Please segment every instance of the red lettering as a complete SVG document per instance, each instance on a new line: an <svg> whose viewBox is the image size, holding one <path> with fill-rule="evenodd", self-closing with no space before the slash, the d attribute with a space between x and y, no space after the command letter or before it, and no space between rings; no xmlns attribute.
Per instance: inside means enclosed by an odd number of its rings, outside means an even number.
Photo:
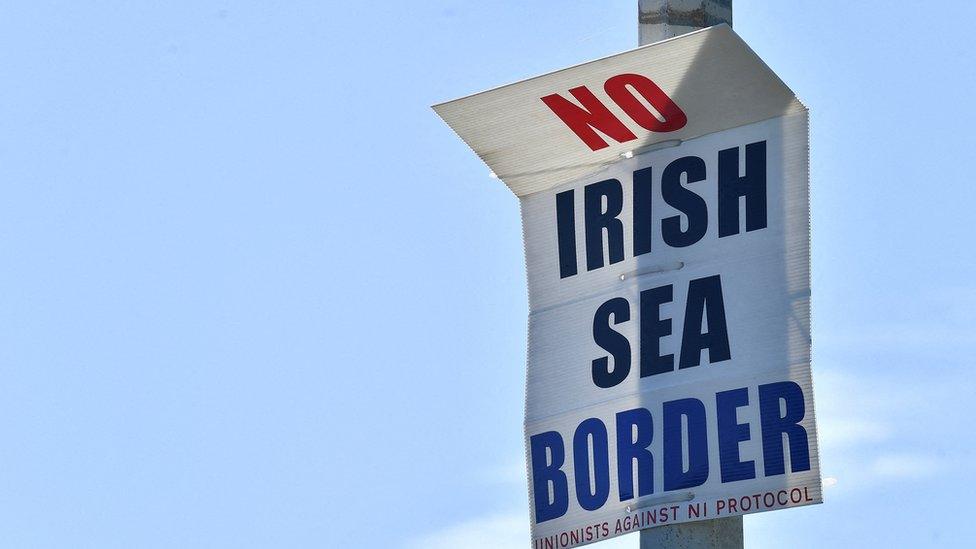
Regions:
<svg viewBox="0 0 976 549"><path fill-rule="evenodd" d="M628 73L612 77L605 82L604 89L608 96L641 127L649 131L663 133L676 131L687 125L687 115L658 85L648 78L638 74ZM578 105L556 93L540 98L593 152L608 147L608 143L600 133L622 143L637 139L636 135L619 119L585 85L568 90L580 105ZM642 102L638 95L647 103Z"/></svg>
<svg viewBox="0 0 976 549"><path fill-rule="evenodd" d="M687 122L687 117L677 104L669 97L649 78L636 74L622 74L611 78L605 82L605 91L634 121L647 130L660 133L676 131L684 127ZM633 95L628 86L641 95L660 114L661 119L653 113L640 101Z"/></svg>
<svg viewBox="0 0 976 549"><path fill-rule="evenodd" d="M596 132L594 128L621 143L637 139L636 135L629 129L585 86L581 86L568 91L581 103L582 107L577 105L557 94L553 94L542 98L543 102L588 146L594 151L609 147L608 143Z"/></svg>
<svg viewBox="0 0 976 549"><path fill-rule="evenodd" d="M739 501L739 506L742 512L746 512L750 510L752 506L752 500L747 496L743 496Z"/></svg>

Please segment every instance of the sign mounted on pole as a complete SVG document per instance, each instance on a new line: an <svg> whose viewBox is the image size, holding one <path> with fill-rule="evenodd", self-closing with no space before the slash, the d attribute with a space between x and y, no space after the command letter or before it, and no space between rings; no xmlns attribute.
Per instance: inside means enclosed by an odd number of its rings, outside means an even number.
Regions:
<svg viewBox="0 0 976 549"><path fill-rule="evenodd" d="M525 423L533 547L540 549L576 547L649 527L820 503L821 486L810 364L810 307L808 133L807 111L795 96L726 24L442 104L433 108L521 200L530 304Z"/></svg>

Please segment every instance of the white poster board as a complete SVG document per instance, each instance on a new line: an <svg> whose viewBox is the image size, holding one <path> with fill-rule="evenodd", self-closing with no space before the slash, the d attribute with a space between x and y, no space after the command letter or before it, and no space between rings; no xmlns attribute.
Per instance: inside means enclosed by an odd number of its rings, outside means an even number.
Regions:
<svg viewBox="0 0 976 549"><path fill-rule="evenodd" d="M729 27L722 25L437 106L435 110L521 199L530 305L525 428L533 545L539 549L575 547L650 527L819 503L822 495L810 368L810 295L807 109Z"/></svg>

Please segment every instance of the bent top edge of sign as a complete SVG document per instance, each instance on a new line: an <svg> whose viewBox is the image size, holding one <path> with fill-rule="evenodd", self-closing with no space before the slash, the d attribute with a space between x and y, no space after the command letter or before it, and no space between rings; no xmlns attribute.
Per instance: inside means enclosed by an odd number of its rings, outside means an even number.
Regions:
<svg viewBox="0 0 976 549"><path fill-rule="evenodd" d="M630 155L755 122L806 110L791 90L727 24L723 24L433 106L433 109L517 196L522 197L582 177Z"/></svg>

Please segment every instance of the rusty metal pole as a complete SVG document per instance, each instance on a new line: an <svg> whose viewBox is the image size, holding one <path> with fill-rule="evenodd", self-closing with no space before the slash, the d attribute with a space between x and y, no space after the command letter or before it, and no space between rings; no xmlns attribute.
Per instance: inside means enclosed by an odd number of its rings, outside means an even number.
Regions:
<svg viewBox="0 0 976 549"><path fill-rule="evenodd" d="M681 35L692 31L722 23L732 24L732 0L638 0L639 14L639 45L644 45ZM672 525L648 529L640 531L640 549L743 549L743 520L741 516Z"/></svg>

